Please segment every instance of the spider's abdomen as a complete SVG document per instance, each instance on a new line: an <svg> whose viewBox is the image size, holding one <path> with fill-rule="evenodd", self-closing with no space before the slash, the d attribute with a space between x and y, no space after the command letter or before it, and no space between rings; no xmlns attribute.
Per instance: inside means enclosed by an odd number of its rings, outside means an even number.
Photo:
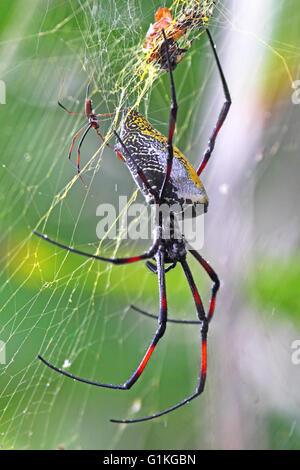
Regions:
<svg viewBox="0 0 300 470"><path fill-rule="evenodd" d="M159 193L163 183L166 172L168 154L167 145L167 138L162 134L152 127L150 123L140 113L133 109L129 108L124 110L124 114L120 136L127 149L130 153L131 158L143 172L151 186L155 190ZM208 203L208 199L204 188L195 170L178 148L173 146L174 155L172 169L170 178L165 189L164 202L170 205L180 204L181 205L203 205L204 211ZM148 203L153 202L153 197L138 175L135 167L130 162L121 144L119 143L115 146L115 150L120 153L127 165L132 175L145 197Z"/></svg>

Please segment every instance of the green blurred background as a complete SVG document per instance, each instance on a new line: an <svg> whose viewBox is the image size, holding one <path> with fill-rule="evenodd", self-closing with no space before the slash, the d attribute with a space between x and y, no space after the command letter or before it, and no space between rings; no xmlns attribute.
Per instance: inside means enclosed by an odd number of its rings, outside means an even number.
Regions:
<svg viewBox="0 0 300 470"><path fill-rule="evenodd" d="M139 382L127 393L95 388L69 380L44 367L35 357L39 353L58 366L71 364L67 371L89 379L122 384L136 367L155 331L156 323L129 310L132 303L156 313L158 305L157 279L141 265L114 268L77 257L34 238L31 233L35 228L68 245L94 252L98 246L96 209L100 203L113 203L118 209L118 195L132 196L135 189L127 170L109 149L99 146L99 138L91 132L82 150L83 177L90 190L86 191L66 157L72 136L83 120L63 112L56 104L59 91L64 105L80 113L83 109L86 82L96 68L91 90L96 112L103 113L137 103L140 109L161 132L167 133L169 106L169 77L143 65L142 44L158 6L171 6L171 2L156 0L67 0L2 0L0 6L0 78L6 87L6 104L0 104L1 128L0 198L1 252L0 340L6 344L6 364L0 364L0 445L5 449L255 449L300 449L300 365L292 363L293 341L300 340L299 261L299 123L300 109L293 98L292 82L299 78L299 6L297 0L225 0L218 2L210 23L234 102L217 144L215 153L202 178L211 199L205 225L205 241L202 253L212 264L223 281L210 331L208 380L204 395L187 406L155 421L127 426L109 423L109 418L143 417L171 406L195 390L199 368L200 340L198 327L171 325ZM197 39L174 73L179 105L176 144L197 166L223 102L223 94L207 39L204 34ZM167 274L170 317L195 319L194 304L179 268ZM125 225L122 217L116 240L104 240L100 250L105 256L138 253L149 245L119 239ZM190 262L204 300L209 301L210 283L194 262ZM112 120L101 121L103 135L112 128Z"/></svg>

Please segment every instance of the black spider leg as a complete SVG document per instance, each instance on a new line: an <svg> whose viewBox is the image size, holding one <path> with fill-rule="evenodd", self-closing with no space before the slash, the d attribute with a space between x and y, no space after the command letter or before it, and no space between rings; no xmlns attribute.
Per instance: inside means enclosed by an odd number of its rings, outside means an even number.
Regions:
<svg viewBox="0 0 300 470"><path fill-rule="evenodd" d="M80 150L83 142L86 136L92 127L92 126L93 125L89 124L82 137L79 143L77 151L77 169L78 175L80 172L80 165L79 167L80 161Z"/></svg>
<svg viewBox="0 0 300 470"><path fill-rule="evenodd" d="M67 112L72 115L83 116L85 115L83 113L79 113L71 111L63 105L60 101L60 98L62 87L59 93L57 103L61 108ZM87 85L86 92L86 101L88 98L90 84L92 80L94 73L95 72L93 72L89 81Z"/></svg>
<svg viewBox="0 0 300 470"><path fill-rule="evenodd" d="M189 250L190 252L197 260L205 270L213 282L211 294L211 297L209 309L207 316L208 323L209 322L210 322L213 316L215 308L216 297L220 286L220 282L218 276L211 266L210 265L197 251L193 250Z"/></svg>
<svg viewBox="0 0 300 470"><path fill-rule="evenodd" d="M169 413L183 406L191 401L197 397L203 392L205 384L206 379L207 361L207 342L208 322L199 293L194 281L190 270L188 264L184 259L181 263L189 285L192 293L197 311L197 314L202 326L201 331L202 348L201 367L197 387L195 393L189 396L185 399L177 404L163 411L144 418L137 419L133 420L111 420L112 422L119 423L129 423L127 424L142 422L154 419Z"/></svg>
<svg viewBox="0 0 300 470"><path fill-rule="evenodd" d="M109 258L103 257L72 248L68 246L58 242L50 238L46 235L40 233L36 231L32 231L35 235L52 244L67 251L84 256L90 258L111 263L116 265L120 265L129 264L143 260L149 259L153 258L157 251L159 243L158 237L154 242L151 248L146 252L141 255L133 257L119 258Z"/></svg>
<svg viewBox="0 0 300 470"><path fill-rule="evenodd" d="M147 261L145 263L146 266L152 273L157 275L157 267L153 262ZM175 268L177 264L176 262L175 262L171 264L166 268L165 269L165 273L166 273L171 270Z"/></svg>
<svg viewBox="0 0 300 470"><path fill-rule="evenodd" d="M131 304L129 307L133 310L145 316L158 320L158 316L150 313L138 307ZM183 324L189 324L193 325L197 324L201 324L201 322L196 320L180 320L176 319L168 318L168 323ZM146 265L149 270L153 273L157 275L157 266L153 263L149 261L146 261ZM175 262L169 266L165 269L165 273L176 267L177 263Z"/></svg>
<svg viewBox="0 0 300 470"><path fill-rule="evenodd" d="M89 123L84 126L77 132L73 138L68 157L70 161L70 159L74 144L75 141L81 132L87 127L87 128L82 137L79 143L77 151L77 171L80 177L80 152L82 144L86 136L90 130L90 129L94 128L97 134L105 144L108 148L113 149L113 147L107 142L105 142L105 138L100 133L98 128L94 127L92 123ZM96 115L99 116L104 116L102 115Z"/></svg>
<svg viewBox="0 0 300 470"><path fill-rule="evenodd" d="M195 320L179 320L171 318L168 318L167 322L169 323L182 324L193 324L193 325L197 324L201 324L202 322ZM133 305L130 305L130 308L139 313L143 315L157 320L158 318L158 316L157 316L137 307Z"/></svg>
<svg viewBox="0 0 300 470"><path fill-rule="evenodd" d="M74 144L76 140L81 133L89 124L90 123L86 123L82 128L77 131L73 137L70 149L68 155L68 159L71 160L71 156ZM64 111L65 111L71 115L82 116L84 116L84 114L71 111L67 108L61 103L59 97L57 103ZM90 82L89 80L86 91L86 96L87 98L89 87Z"/></svg>
<svg viewBox="0 0 300 470"><path fill-rule="evenodd" d="M82 132L85 129L90 125L87 122L79 131L78 130L74 136L73 135L71 146L68 155L68 159L71 160L71 156L72 152L75 142L78 137ZM74 166L76 167L75 163Z"/></svg>
<svg viewBox="0 0 300 470"><path fill-rule="evenodd" d="M178 105L177 103L175 87L169 52L169 47L164 28L162 31L165 43L168 69L170 78L171 98L170 116L169 123L169 129L167 145L168 153L166 172L162 186L160 191L159 198L160 202L162 202L166 187L167 184L170 178L172 167L174 154L173 151L173 139L177 117Z"/></svg>
<svg viewBox="0 0 300 470"><path fill-rule="evenodd" d="M210 278L213 282L211 293L211 297L210 302L207 318L208 322L210 322L212 318L214 313L217 293L220 286L220 282L218 276L214 270L210 265L197 251L193 250L189 250L192 255L194 256L204 269ZM157 316L148 312L133 305L130 305L130 308L143 315L156 319L158 318ZM168 322L176 323L191 324L198 324L202 322L184 320L176 320L168 318ZM152 262L146 261L147 266L148 264Z"/></svg>
<svg viewBox="0 0 300 470"><path fill-rule="evenodd" d="M106 384L92 381L80 378L62 370L54 366L38 355L38 358L47 366L57 372L65 376L77 381L96 386L113 389L126 390L130 389L140 377L150 358L158 342L164 334L166 327L167 315L166 289L164 267L164 254L162 251L158 251L157 258L159 273L159 285L160 303L159 326L149 347L138 367L129 379L122 385Z"/></svg>
<svg viewBox="0 0 300 470"><path fill-rule="evenodd" d="M82 113L73 112L66 108L59 100L58 98L57 104L61 107L61 108L67 112L72 115L83 116L85 115Z"/></svg>
<svg viewBox="0 0 300 470"><path fill-rule="evenodd" d="M202 173L214 149L217 136L227 116L230 107L232 102L228 86L222 69L218 55L216 51L216 47L213 40L209 30L206 29L213 52L217 65L222 84L225 97L225 102L220 113L217 123L209 140L207 148L205 152L201 163L197 171L198 176Z"/></svg>

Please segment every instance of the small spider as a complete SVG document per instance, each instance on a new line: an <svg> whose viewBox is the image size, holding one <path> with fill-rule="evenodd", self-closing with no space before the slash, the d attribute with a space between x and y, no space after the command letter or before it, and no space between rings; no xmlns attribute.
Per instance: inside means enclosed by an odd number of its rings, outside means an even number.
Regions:
<svg viewBox="0 0 300 470"><path fill-rule="evenodd" d="M71 157L73 148L76 140L83 131L85 131L82 136L78 146L77 153L77 169L78 175L80 172L80 153L82 144L90 129L94 129L103 142L105 141L99 130L99 122L98 118L103 117L112 116L114 113L102 114L95 114L92 101L89 97L89 91L90 85L94 74L92 74L87 86L86 90L85 109L85 114L88 121L82 128L76 132L72 140L71 146L68 154L68 158L71 162ZM85 115L82 113L73 112L67 109L58 99L58 105L67 112L72 115L83 116ZM107 143L106 144L109 148L113 149L114 148Z"/></svg>
<svg viewBox="0 0 300 470"><path fill-rule="evenodd" d="M166 47L170 78L171 102L168 138L153 128L149 122L138 112L131 108L124 111L120 135L115 131L118 142L114 149L127 165L136 183L145 197L148 204L166 205L172 207L174 202L184 210L184 206L198 206L206 210L208 202L206 192L199 178L213 151L216 139L228 113L231 103L230 93L209 30L207 32L221 80L225 97L225 101L203 157L197 172L180 151L172 145L178 110L175 88L170 60L166 35L164 29L162 31ZM128 390L137 382L145 368L156 346L165 333L168 319L165 274L179 263L183 269L194 300L198 318L197 323L201 323L201 340L202 344L201 367L196 391L185 399L165 410L143 418L131 420L110 420L117 423L135 423L150 420L166 414L181 407L197 397L203 392L206 379L207 359L207 337L209 325L214 313L216 297L220 283L216 273L199 253L193 249L188 249L183 235L171 231L169 238L164 237L165 221L160 211L156 229L155 239L150 249L141 255L125 258L106 258L68 247L37 232L33 232L45 240L63 249L86 257L119 265L129 264L145 260L148 268L157 275L158 279L160 309L157 317L135 307L138 312L158 318L158 328L144 356L136 370L123 385L118 385L95 382L75 376L52 365L39 355L39 359L46 365L57 372L75 380L100 387L122 390ZM188 250L200 264L213 282L210 302L207 314L186 259ZM179 320L169 320L180 323L195 323Z"/></svg>

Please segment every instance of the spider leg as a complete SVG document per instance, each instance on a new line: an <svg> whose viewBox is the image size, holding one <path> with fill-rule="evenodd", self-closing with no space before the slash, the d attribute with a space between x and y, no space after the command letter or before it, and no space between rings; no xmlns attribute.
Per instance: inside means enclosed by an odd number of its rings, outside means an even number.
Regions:
<svg viewBox="0 0 300 470"><path fill-rule="evenodd" d="M165 273L166 273L175 268L177 264L176 262L175 262L171 264L165 269Z"/></svg>
<svg viewBox="0 0 300 470"><path fill-rule="evenodd" d="M202 326L201 331L202 349L201 366L200 373L196 390L193 394L177 404L161 412L143 418L132 420L109 420L115 423L126 423L128 424L142 422L154 419L169 413L183 406L191 401L197 397L203 392L205 384L206 379L207 359L207 342L208 322L205 314L200 296L194 281L190 270L185 260L181 262L181 263L189 285L193 296L197 311L198 317L201 322Z"/></svg>
<svg viewBox="0 0 300 470"><path fill-rule="evenodd" d="M67 112L72 115L83 116L85 115L83 113L79 113L73 112L69 110L58 100L57 103L61 108Z"/></svg>
<svg viewBox="0 0 300 470"><path fill-rule="evenodd" d="M211 266L209 264L198 252L194 250L190 250L190 252L197 260L202 266L205 270L213 282L209 311L208 310L207 318L208 322L210 322L214 313L216 298L220 285L220 282L218 276Z"/></svg>
<svg viewBox="0 0 300 470"><path fill-rule="evenodd" d="M57 372L65 376L77 381L91 385L107 388L116 389L124 389L124 386L120 385L107 384L103 384L98 382L95 382L81 378L77 376L75 376L58 368L47 361L40 355L37 355L38 359L42 362L48 367L56 372Z"/></svg>
<svg viewBox="0 0 300 470"><path fill-rule="evenodd" d="M71 146L69 151L68 158L74 166L76 169L76 166L71 159L71 156L73 148L75 141L81 133L88 125L89 124L86 124L75 134L72 140ZM84 181L83 180L80 174L79 173L79 177L86 189L88 190L88 188Z"/></svg>
<svg viewBox="0 0 300 470"><path fill-rule="evenodd" d="M89 80L87 85L86 92L86 101L88 101L89 97L89 91L91 83L93 79L93 78L96 68L94 68Z"/></svg>
<svg viewBox="0 0 300 470"><path fill-rule="evenodd" d="M108 113L104 114L96 114L95 117L98 117L96 118L101 117L111 116L115 114L116 113Z"/></svg>
<svg viewBox="0 0 300 470"><path fill-rule="evenodd" d="M157 275L157 266L153 263L149 261L146 261L145 264L146 266L152 273Z"/></svg>
<svg viewBox="0 0 300 470"><path fill-rule="evenodd" d="M209 309L207 316L208 322L210 322L214 313L217 293L220 286L220 282L217 274L210 265L197 251L193 250L189 250L190 252L197 260L205 270L213 282L210 304ZM158 317L141 309L132 305L131 304L131 308L140 313L153 318L157 318ZM147 266L154 274L157 274L156 267L154 264L149 261L145 261ZM168 319L169 323L170 322L192 324L200 323L196 321L192 321L174 320ZM170 269L174 268L176 264L174 263L165 270L166 274Z"/></svg>
<svg viewBox="0 0 300 470"><path fill-rule="evenodd" d="M164 254L161 250L158 253L158 279L159 287L160 307L160 311L158 319L159 324L158 328L155 333L154 337L145 355L140 364L134 373L130 378L125 384L126 388L130 388L138 379L142 373L150 358L157 344L164 334L166 329L167 317L167 307L166 290L166 286L164 264Z"/></svg>
<svg viewBox="0 0 300 470"><path fill-rule="evenodd" d="M181 262L186 277L191 291L193 296L199 320L202 322L201 333L202 352L201 369L197 387L196 392L196 396L202 393L204 389L206 379L207 361L207 337L209 321L207 316L206 316L201 298L195 283L191 272L187 262L185 260Z"/></svg>
<svg viewBox="0 0 300 470"><path fill-rule="evenodd" d="M83 116L85 115L82 113L73 112L66 108L60 101L61 94L62 92L64 79L63 78L62 84L59 91L57 99L57 103L61 108L67 112L72 115Z"/></svg>
<svg viewBox="0 0 300 470"><path fill-rule="evenodd" d="M149 261L146 261L146 267L153 273L157 275L157 266L153 263ZM176 262L171 264L166 268L165 269L165 273L166 273L172 269L175 268L177 263Z"/></svg>
<svg viewBox="0 0 300 470"><path fill-rule="evenodd" d="M173 160L173 139L176 122L177 116L178 107L177 103L175 87L169 52L169 46L164 29L162 29L166 50L167 62L170 80L171 96L170 118L169 123L169 129L167 145L168 153L166 173L164 179L160 192L159 197L159 201L162 202L166 186L170 178L172 168Z"/></svg>
<svg viewBox="0 0 300 470"><path fill-rule="evenodd" d="M105 144L107 147L113 150L114 150L114 147L109 144L110 143L105 142L105 138L100 134L99 129L95 129L97 134ZM103 115L97 115L97 117L100 116L105 116Z"/></svg>
<svg viewBox="0 0 300 470"><path fill-rule="evenodd" d="M130 308L139 313L145 316L158 320L159 316L150 313L133 305L130 305ZM203 323L200 321L194 320L181 320L168 318L168 322L172 323L181 324L199 324ZM149 261L146 261L146 265L149 270L153 273L157 275L157 266L153 263ZM176 267L177 263L172 263L171 265L166 268L165 269L165 273Z"/></svg>
<svg viewBox="0 0 300 470"><path fill-rule="evenodd" d="M209 323L214 312L216 297L218 290L220 286L220 282L217 275L208 263L199 253L194 250L190 250L191 254L196 258L203 267L214 283L212 288L212 292L209 310L207 317ZM168 322L180 324L202 324L202 319L201 321L183 320L172 319L168 318ZM157 315L152 314L133 305L130 305L130 307L137 312L146 316L156 319L158 319ZM157 274L156 267L154 264L149 261L145 261L147 266L154 274ZM198 302L202 317L204 311L201 299ZM174 263L165 270L166 274L168 270L174 268L176 264ZM195 288L193 285L193 289Z"/></svg>
<svg viewBox="0 0 300 470"><path fill-rule="evenodd" d="M87 85L86 92L86 102L89 101L89 91L91 83L93 79L94 74L96 69L94 68L93 72L92 72L91 76ZM112 116L115 113L108 113L106 114L97 114L93 116L97 118L100 117ZM99 129L95 128L96 132L103 142L105 142L105 140L98 130ZM113 148L110 144L106 143L106 144L110 149L114 149ZM90 102L91 104L91 99Z"/></svg>
<svg viewBox="0 0 300 470"><path fill-rule="evenodd" d="M183 401L179 403L176 405L156 414L142 418L133 420L124 420L110 419L110 422L121 424L130 424L142 422L151 420L159 417L169 413L183 406L188 403L199 395L199 393L195 392L195 393L191 395Z"/></svg>
<svg viewBox="0 0 300 470"><path fill-rule="evenodd" d="M198 317L201 322L205 322L206 318L205 312L201 298L195 283L189 267L186 261L187 260L185 260L181 262L181 263L186 277L191 291L193 296L197 312Z"/></svg>
<svg viewBox="0 0 300 470"><path fill-rule="evenodd" d="M216 51L216 48L209 30L207 29L206 31L208 35L215 59L221 80L225 97L225 102L220 113L217 123L209 140L207 148L205 152L201 163L197 171L198 176L202 173L214 149L217 136L227 116L230 107L232 102L228 86L222 69L218 55Z"/></svg>
<svg viewBox="0 0 300 470"><path fill-rule="evenodd" d="M74 136L72 140L71 146L68 154L68 158L70 161L71 157L71 156L74 145L75 142L78 137L82 132L88 125L89 124L85 124Z"/></svg>
<svg viewBox="0 0 300 470"><path fill-rule="evenodd" d="M129 264L143 260L148 259L153 257L157 250L158 244L158 240L155 241L152 246L148 251L141 255L133 257L121 258L107 258L95 255L78 250L75 249L62 244L50 238L46 235L40 233L36 231L33 231L34 234L46 241L67 251L84 256L90 258L111 263L117 265Z"/></svg>
<svg viewBox="0 0 300 470"><path fill-rule="evenodd" d="M167 320L168 323L185 324L202 324L202 322L201 321L193 320L195 321L189 320L180 320L169 318ZM130 305L130 308L139 313L145 316L156 319L157 321L158 317L158 316L155 315L147 312L133 305Z"/></svg>
<svg viewBox="0 0 300 470"><path fill-rule="evenodd" d="M78 175L80 172L80 150L83 142L86 136L92 127L92 126L93 125L89 124L82 137L79 143L77 153L77 167Z"/></svg>
<svg viewBox="0 0 300 470"><path fill-rule="evenodd" d="M126 390L130 389L140 377L152 354L158 342L164 334L166 328L167 314L166 289L164 270L164 254L160 251L158 255L159 277L160 307L159 326L150 345L139 366L130 378L122 385L106 384L87 380L73 375L58 368L47 361L40 355L37 356L45 365L57 372L65 376L77 381L96 386L113 389Z"/></svg>

